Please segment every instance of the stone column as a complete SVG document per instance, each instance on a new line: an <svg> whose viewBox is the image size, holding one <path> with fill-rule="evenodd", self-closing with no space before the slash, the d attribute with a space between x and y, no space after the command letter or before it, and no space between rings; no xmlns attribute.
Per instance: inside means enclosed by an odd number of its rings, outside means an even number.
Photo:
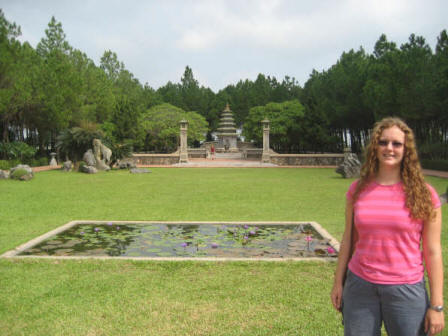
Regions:
<svg viewBox="0 0 448 336"><path fill-rule="evenodd" d="M188 121L184 120L181 120L180 123L180 163L188 163L188 158L187 141L187 137Z"/></svg>
<svg viewBox="0 0 448 336"><path fill-rule="evenodd" d="M263 143L262 162L265 163L270 163L270 149L269 140L270 124L269 120L265 119L262 121L263 129Z"/></svg>

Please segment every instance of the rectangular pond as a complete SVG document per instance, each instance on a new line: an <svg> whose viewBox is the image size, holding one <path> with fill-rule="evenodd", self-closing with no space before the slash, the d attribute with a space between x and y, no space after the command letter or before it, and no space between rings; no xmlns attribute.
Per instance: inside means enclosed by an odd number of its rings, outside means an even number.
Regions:
<svg viewBox="0 0 448 336"><path fill-rule="evenodd" d="M113 221L73 221L61 227L3 254L3 257L86 258L115 258L150 259L236 260L255 259L267 260L304 259L336 259L339 243L332 237L318 223L312 222L135 222Z"/></svg>

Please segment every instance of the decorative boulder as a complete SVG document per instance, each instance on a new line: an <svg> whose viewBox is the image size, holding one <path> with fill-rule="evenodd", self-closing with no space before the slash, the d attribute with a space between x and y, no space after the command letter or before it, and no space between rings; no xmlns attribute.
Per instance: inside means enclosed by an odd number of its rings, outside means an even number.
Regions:
<svg viewBox="0 0 448 336"><path fill-rule="evenodd" d="M96 161L94 155L92 151L92 149L88 149L84 154L83 157L83 161L89 166L94 166L96 165Z"/></svg>
<svg viewBox="0 0 448 336"><path fill-rule="evenodd" d="M439 195L440 199L442 205L447 203L447 197L448 199L447 194L448 193L443 193L445 194L441 194L440 197Z"/></svg>
<svg viewBox="0 0 448 336"><path fill-rule="evenodd" d="M26 181L31 180L34 176L34 174L30 166L26 165L23 165L19 164L19 165L15 167L10 169L10 178L12 179L16 179Z"/></svg>
<svg viewBox="0 0 448 336"><path fill-rule="evenodd" d="M73 167L73 165L72 161L68 160L63 163L63 171L69 172L72 171Z"/></svg>
<svg viewBox="0 0 448 336"><path fill-rule="evenodd" d="M121 162L120 160L119 167L121 169L128 169L137 168L135 163L133 161L129 160L122 160Z"/></svg>
<svg viewBox="0 0 448 336"><path fill-rule="evenodd" d="M130 173L134 174L151 173L151 171L149 169L145 168L131 168L130 171Z"/></svg>
<svg viewBox="0 0 448 336"><path fill-rule="evenodd" d="M86 165L82 165L84 166L80 166L79 171L83 172L84 173L90 174L94 174L98 172L98 171L94 166Z"/></svg>
<svg viewBox="0 0 448 336"><path fill-rule="evenodd" d="M105 170L107 171L111 169L108 165L110 162L112 151L106 146L102 144L101 140L97 139L93 139L93 153L95 161L95 167L99 170Z"/></svg>
<svg viewBox="0 0 448 336"><path fill-rule="evenodd" d="M352 153L350 153L346 155L346 156L343 163L336 169L336 173L340 174L345 178L352 178L359 177L360 173L361 163L358 159L356 155Z"/></svg>
<svg viewBox="0 0 448 336"><path fill-rule="evenodd" d="M9 172L7 171L0 170L0 179L8 179L9 177Z"/></svg>

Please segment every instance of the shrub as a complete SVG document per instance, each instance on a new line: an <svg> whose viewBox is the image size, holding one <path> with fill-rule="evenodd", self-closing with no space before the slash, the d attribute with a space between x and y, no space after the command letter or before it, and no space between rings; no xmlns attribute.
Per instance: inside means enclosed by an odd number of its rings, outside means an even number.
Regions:
<svg viewBox="0 0 448 336"><path fill-rule="evenodd" d="M423 168L428 169L439 170L444 171L448 171L448 160L434 160L422 159L421 162Z"/></svg>
<svg viewBox="0 0 448 336"><path fill-rule="evenodd" d="M92 147L92 142L94 138L102 139L103 135L102 131L98 130L95 124L84 123L81 127L74 127L70 129L66 129L61 132L57 137L56 146L60 152L61 155L66 156L71 160L75 162L81 159L83 155L88 149Z"/></svg>
<svg viewBox="0 0 448 336"><path fill-rule="evenodd" d="M17 159L21 161L31 160L34 156L37 150L37 149L30 146L23 142L9 142L11 143L2 142L0 145L0 156L7 159Z"/></svg>
<svg viewBox="0 0 448 336"><path fill-rule="evenodd" d="M19 160L0 160L0 169L4 170L8 170L13 167L14 167L21 163L20 162Z"/></svg>
<svg viewBox="0 0 448 336"><path fill-rule="evenodd" d="M432 143L430 144L423 144L419 146L419 154L422 159L433 160L437 161L440 160L446 159L448 156L448 147L446 144L442 143Z"/></svg>
<svg viewBox="0 0 448 336"><path fill-rule="evenodd" d="M5 160L0 160L0 169L3 170L9 170L10 166L9 161Z"/></svg>
<svg viewBox="0 0 448 336"><path fill-rule="evenodd" d="M10 177L14 179L19 179L23 176L28 174L27 170L23 168L21 168L14 170L14 171L11 175Z"/></svg>
<svg viewBox="0 0 448 336"><path fill-rule="evenodd" d="M45 157L42 157L38 159L39 163L39 166L45 166L49 165L49 159Z"/></svg>
<svg viewBox="0 0 448 336"><path fill-rule="evenodd" d="M78 167L78 171L82 171L82 168L85 166L87 166L87 163L84 161L79 161L78 164L79 164Z"/></svg>
<svg viewBox="0 0 448 336"><path fill-rule="evenodd" d="M42 157L38 159L35 159L31 160L30 165L33 167L45 166L49 165L49 159L46 158L46 157Z"/></svg>

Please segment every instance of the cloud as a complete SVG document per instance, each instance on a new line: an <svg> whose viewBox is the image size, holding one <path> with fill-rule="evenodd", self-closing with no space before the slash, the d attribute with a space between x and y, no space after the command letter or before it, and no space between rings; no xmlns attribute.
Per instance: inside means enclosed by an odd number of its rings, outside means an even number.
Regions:
<svg viewBox="0 0 448 336"><path fill-rule="evenodd" d="M28 0L14 1L0 0L7 19L20 25L23 33L22 41L28 40L34 47L45 34L45 29L53 14L61 22L69 43L84 52L98 64L103 52L109 49L117 53L119 60L143 83L147 82L156 88L170 81L178 82L186 65L190 66L202 85L210 86L214 91L247 78L254 80L259 72L280 79L286 75L296 78L303 85L312 69L323 70L335 63L342 52L363 47L370 53L376 41L382 33L399 45L405 42L411 33L424 36L434 45L438 34L447 27L445 18L448 7L446 0L364 0L330 0L308 1L286 0L185 0L155 1L128 0L124 3L119 0L84 0L81 5L70 0Z"/></svg>
<svg viewBox="0 0 448 336"><path fill-rule="evenodd" d="M181 38L178 42L178 48L186 50L195 50L199 51L206 50L212 48L216 45L218 35L210 32L201 32L198 30L191 29L182 34Z"/></svg>

